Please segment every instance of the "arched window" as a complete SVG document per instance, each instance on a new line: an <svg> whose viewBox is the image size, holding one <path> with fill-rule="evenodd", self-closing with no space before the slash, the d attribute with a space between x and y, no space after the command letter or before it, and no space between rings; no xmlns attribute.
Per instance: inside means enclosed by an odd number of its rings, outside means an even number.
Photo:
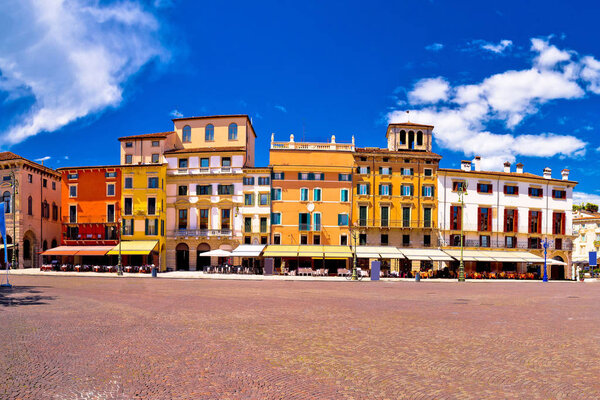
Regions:
<svg viewBox="0 0 600 400"><path fill-rule="evenodd" d="M28 215L33 215L33 201L31 196L29 196L28 199Z"/></svg>
<svg viewBox="0 0 600 400"><path fill-rule="evenodd" d="M400 133L400 140L402 145L406 144L406 133L403 129Z"/></svg>
<svg viewBox="0 0 600 400"><path fill-rule="evenodd" d="M414 149L415 143L415 135L414 131L409 131L408 136L408 149Z"/></svg>
<svg viewBox="0 0 600 400"><path fill-rule="evenodd" d="M423 144L423 135L422 131L418 131L417 134L417 144L418 146L422 146Z"/></svg>
<svg viewBox="0 0 600 400"><path fill-rule="evenodd" d="M58 219L58 207L53 201L52 210L52 219L55 221L59 220Z"/></svg>
<svg viewBox="0 0 600 400"><path fill-rule="evenodd" d="M45 239L43 242L43 251L46 251L48 248L47 242Z"/></svg>
<svg viewBox="0 0 600 400"><path fill-rule="evenodd" d="M191 142L191 128L189 125L185 125L183 129L183 139L182 137L183 142Z"/></svg>
<svg viewBox="0 0 600 400"><path fill-rule="evenodd" d="M48 219L50 218L50 211L49 205L45 199L44 202L43 201L41 209L42 215L42 217Z"/></svg>
<svg viewBox="0 0 600 400"><path fill-rule="evenodd" d="M53 248L57 247L57 240L55 239L53 239L51 243L51 248Z"/></svg>
<svg viewBox="0 0 600 400"><path fill-rule="evenodd" d="M5 212L6 213L10 213L11 211L11 196L10 192L6 191L3 194L3 198L2 200L4 204Z"/></svg>
<svg viewBox="0 0 600 400"><path fill-rule="evenodd" d="M228 136L229 140L237 140L237 128L238 128L237 124L233 123L229 125L229 132Z"/></svg>
<svg viewBox="0 0 600 400"><path fill-rule="evenodd" d="M31 258L31 245L29 240L27 239L26 238L23 242L23 258L26 260L30 260Z"/></svg>
<svg viewBox="0 0 600 400"><path fill-rule="evenodd" d="M212 124L208 124L205 128L205 141L214 141L214 127Z"/></svg>

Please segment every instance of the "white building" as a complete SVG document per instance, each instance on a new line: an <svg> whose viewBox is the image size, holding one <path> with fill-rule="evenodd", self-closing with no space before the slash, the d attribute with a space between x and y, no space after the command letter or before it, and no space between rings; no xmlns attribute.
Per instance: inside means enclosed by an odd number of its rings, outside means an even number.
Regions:
<svg viewBox="0 0 600 400"><path fill-rule="evenodd" d="M531 263L530 254L544 257L543 240L548 240L547 258L554 260L549 262L548 274L551 279L563 279L571 276L572 222L572 195L576 182L568 180L569 171L565 169L561 171L562 179L552 179L550 168L545 168L542 176L524 172L522 163L517 164L514 173L510 168L510 163L505 163L504 172L482 171L480 167L480 157L476 157L472 165L471 161L462 161L460 169L438 169L438 207L439 237L441 246L451 252L460 248L461 224L464 233L465 265L466 272L493 272L540 273L540 264ZM462 216L459 195L460 186L466 187ZM451 268L457 267L453 263L446 265Z"/></svg>
<svg viewBox="0 0 600 400"><path fill-rule="evenodd" d="M600 213L581 210L573 211L573 233L574 237L572 259L573 259L572 276L576 276L577 272L577 267L585 267L589 265L589 252L595 252L600 253Z"/></svg>
<svg viewBox="0 0 600 400"><path fill-rule="evenodd" d="M271 168L245 168L243 182L243 205L241 208L241 212L243 220L243 244L268 244L270 235L271 195Z"/></svg>

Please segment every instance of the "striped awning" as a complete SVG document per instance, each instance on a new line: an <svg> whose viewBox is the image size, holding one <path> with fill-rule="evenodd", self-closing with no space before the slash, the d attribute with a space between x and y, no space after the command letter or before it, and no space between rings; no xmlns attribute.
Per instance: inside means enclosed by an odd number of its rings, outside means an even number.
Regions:
<svg viewBox="0 0 600 400"><path fill-rule="evenodd" d="M102 256L107 254L114 246L59 246L45 251L40 254L47 256L72 256L76 255L83 256Z"/></svg>

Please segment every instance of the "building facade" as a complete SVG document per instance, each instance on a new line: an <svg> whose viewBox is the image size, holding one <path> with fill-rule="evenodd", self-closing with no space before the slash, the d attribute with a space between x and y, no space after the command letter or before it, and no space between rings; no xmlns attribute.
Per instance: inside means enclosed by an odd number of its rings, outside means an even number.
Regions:
<svg viewBox="0 0 600 400"><path fill-rule="evenodd" d="M553 279L563 279L571 277L572 249L572 195L576 182L568 180L569 170L562 170L562 179L552 179L550 168L545 168L542 176L524 172L522 163L517 164L515 172L510 171L510 163L505 163L504 172L482 171L480 167L480 158L476 157L474 163L462 160L461 169L438 169L439 237L444 249L460 249L462 227L465 250L499 250L509 257L512 252L523 251L544 257L543 243L548 242L547 257L550 261L549 276ZM541 274L540 264L531 264L517 257L506 262L502 254L486 256L481 253L465 263L466 270L478 272L527 272ZM462 208L459 198L460 190L467 191ZM455 269L457 263L448 263L449 268Z"/></svg>
<svg viewBox="0 0 600 400"><path fill-rule="evenodd" d="M2 240L0 250L0 256L4 259L3 251L8 251L8 258L11 263L14 249L16 261L15 268L39 268L41 264L40 252L59 246L61 238L61 223L60 219L61 197L61 174L51 169L10 152L0 152L0 191L5 207L5 214L7 241ZM16 182L16 194L14 190Z"/></svg>
<svg viewBox="0 0 600 400"><path fill-rule="evenodd" d="M243 244L269 244L270 229L271 223L271 168L244 168L243 185L243 206L241 206L241 212L243 220Z"/></svg>

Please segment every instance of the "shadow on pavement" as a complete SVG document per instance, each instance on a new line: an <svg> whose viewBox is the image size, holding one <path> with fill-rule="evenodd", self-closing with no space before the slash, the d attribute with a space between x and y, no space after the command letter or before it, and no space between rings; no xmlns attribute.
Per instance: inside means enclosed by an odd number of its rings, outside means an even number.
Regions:
<svg viewBox="0 0 600 400"><path fill-rule="evenodd" d="M0 287L0 307L11 307L33 305L42 305L47 303L55 298L54 296L45 296L38 294L43 292L39 289L48 286L13 286L12 288Z"/></svg>

